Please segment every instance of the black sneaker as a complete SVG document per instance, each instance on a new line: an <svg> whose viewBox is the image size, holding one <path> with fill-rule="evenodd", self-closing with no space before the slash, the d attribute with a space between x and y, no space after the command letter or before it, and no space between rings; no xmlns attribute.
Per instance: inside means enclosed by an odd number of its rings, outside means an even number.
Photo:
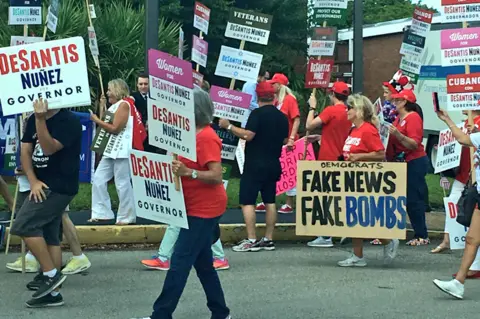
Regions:
<svg viewBox="0 0 480 319"><path fill-rule="evenodd" d="M42 281L43 281L37 290L32 296L32 298L37 299L41 298L49 294L54 290L60 286L66 279L66 276L61 273L62 272L57 271L56 275L53 277L43 276Z"/></svg>
<svg viewBox="0 0 480 319"><path fill-rule="evenodd" d="M259 251L263 249L264 250L270 251L275 250L275 245L273 241L271 240L265 240L263 237L261 240L254 243L251 248L251 251Z"/></svg>
<svg viewBox="0 0 480 319"><path fill-rule="evenodd" d="M50 293L45 296L37 299L32 299L26 302L26 306L30 308L35 308L52 307L56 307L64 305L64 303L62 295L60 294L54 297Z"/></svg>
<svg viewBox="0 0 480 319"><path fill-rule="evenodd" d="M43 282L44 281L43 276L44 278L42 271L35 276L33 280L26 285L27 289L34 291L37 291Z"/></svg>

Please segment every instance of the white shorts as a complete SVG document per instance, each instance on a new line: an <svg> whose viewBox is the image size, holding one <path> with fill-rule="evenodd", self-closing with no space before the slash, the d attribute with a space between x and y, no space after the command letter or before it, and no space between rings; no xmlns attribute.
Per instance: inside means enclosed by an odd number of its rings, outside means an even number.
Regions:
<svg viewBox="0 0 480 319"><path fill-rule="evenodd" d="M297 192L296 187L286 192L286 195L292 197L297 195Z"/></svg>

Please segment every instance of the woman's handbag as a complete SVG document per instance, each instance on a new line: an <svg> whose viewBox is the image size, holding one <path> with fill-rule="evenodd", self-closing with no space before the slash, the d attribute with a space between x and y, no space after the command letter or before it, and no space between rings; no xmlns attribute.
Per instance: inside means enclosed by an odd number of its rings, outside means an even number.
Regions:
<svg viewBox="0 0 480 319"><path fill-rule="evenodd" d="M460 198L457 204L458 209L457 212L457 216L456 221L460 224L466 227L470 227L472 217L480 196L479 196L477 188L477 184L476 183L472 185L467 184L464 189Z"/></svg>

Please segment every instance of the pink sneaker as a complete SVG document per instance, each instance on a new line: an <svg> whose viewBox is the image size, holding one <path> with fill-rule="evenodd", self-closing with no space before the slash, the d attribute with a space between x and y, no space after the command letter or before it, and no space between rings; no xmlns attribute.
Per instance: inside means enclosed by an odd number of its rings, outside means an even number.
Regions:
<svg viewBox="0 0 480 319"><path fill-rule="evenodd" d="M286 214L293 213L293 208L286 204L285 204L283 205L282 205L280 209L279 208L278 213Z"/></svg>
<svg viewBox="0 0 480 319"><path fill-rule="evenodd" d="M230 268L229 264L228 259L224 258L223 260L218 258L214 258L213 265L213 266L217 271L220 270L226 270Z"/></svg>
<svg viewBox="0 0 480 319"><path fill-rule="evenodd" d="M258 204L257 205L255 211L258 212L266 212L266 207L264 203L263 202Z"/></svg>
<svg viewBox="0 0 480 319"><path fill-rule="evenodd" d="M158 257L154 257L150 259L142 260L141 262L146 268L151 269L167 271L170 269L170 264L168 260L167 261L163 261L159 258Z"/></svg>

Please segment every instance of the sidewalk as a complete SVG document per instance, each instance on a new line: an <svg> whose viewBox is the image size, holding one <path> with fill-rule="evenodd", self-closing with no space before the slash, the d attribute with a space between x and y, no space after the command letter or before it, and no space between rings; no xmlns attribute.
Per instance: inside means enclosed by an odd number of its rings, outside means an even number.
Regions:
<svg viewBox="0 0 480 319"><path fill-rule="evenodd" d="M121 226L115 226L114 221L106 223L89 224L87 221L90 217L90 211L69 212L72 220L77 227L77 231L82 244L134 244L159 243L163 237L166 226L162 224L141 218L137 218L137 225ZM222 217L220 221L221 225L221 238L223 242L234 243L246 238L246 232L242 213L240 209L229 209ZM278 214L278 218L275 236L275 241L308 241L314 237L297 236L295 232L295 220L296 216L293 212L292 214ZM426 214L430 239L439 238L443 238L445 215L443 212L432 212ZM265 231L265 213L257 213L257 233L259 236ZM20 242L18 238L12 236L12 244L17 246ZM412 236L410 229L412 225L407 224L408 231L407 236Z"/></svg>

